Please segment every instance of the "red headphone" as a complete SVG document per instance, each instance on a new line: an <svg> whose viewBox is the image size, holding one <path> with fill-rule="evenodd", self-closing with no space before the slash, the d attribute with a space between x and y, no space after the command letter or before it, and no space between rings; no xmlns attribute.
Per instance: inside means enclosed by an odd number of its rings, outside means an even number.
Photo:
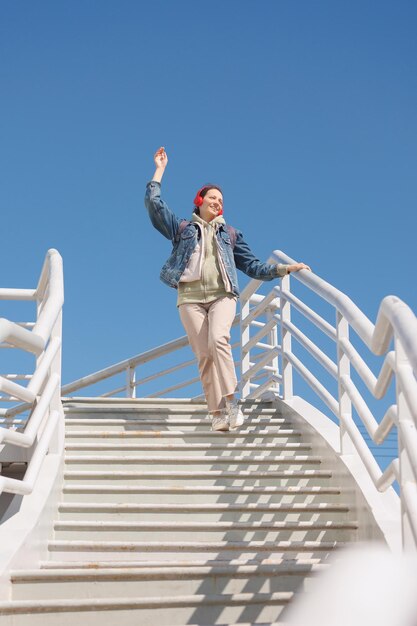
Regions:
<svg viewBox="0 0 417 626"><path fill-rule="evenodd" d="M212 188L208 185L206 185L201 188L198 191L194 199L194 206L196 207L200 207L203 203L203 197L199 194L206 189ZM219 216L223 214L223 211L221 207L217 215Z"/></svg>

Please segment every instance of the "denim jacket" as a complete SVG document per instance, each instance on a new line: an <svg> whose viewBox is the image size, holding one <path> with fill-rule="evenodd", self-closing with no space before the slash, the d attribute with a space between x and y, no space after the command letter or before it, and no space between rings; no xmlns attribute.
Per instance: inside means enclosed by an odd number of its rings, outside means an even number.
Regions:
<svg viewBox="0 0 417 626"><path fill-rule="evenodd" d="M196 246L199 230L195 224L190 222L179 235L179 225L183 220L177 217L169 208L161 196L161 184L156 181L149 181L146 186L145 203L153 226L163 235L172 242L173 248L170 256L161 269L160 277L162 281L170 287L177 288L181 277ZM236 241L233 248L228 230L221 223L216 234L219 253L231 285L233 294L238 297L239 291L236 268L241 270L250 277L258 280L267 281L283 276L286 272L286 265L280 265L263 263L256 258L245 241L242 232L236 229Z"/></svg>

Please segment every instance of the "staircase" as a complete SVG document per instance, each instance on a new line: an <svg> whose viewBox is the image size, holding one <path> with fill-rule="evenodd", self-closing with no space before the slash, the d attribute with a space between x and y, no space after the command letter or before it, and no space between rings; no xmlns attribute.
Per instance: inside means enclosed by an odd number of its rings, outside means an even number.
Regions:
<svg viewBox="0 0 417 626"><path fill-rule="evenodd" d="M140 400L112 402L97 401L66 401L65 410L66 420L64 482L48 550L49 556L36 570L12 570L12 600L0 602L1 626L68 625L81 618L84 624L119 625L147 624L160 626L222 624L273 624L285 618L285 610L294 597L308 589L312 575L326 567L326 558L340 545L356 539L358 526L337 480L315 452L312 444L277 404L248 401L242 404L247 422L238 432L211 432L205 405L197 402Z"/></svg>
<svg viewBox="0 0 417 626"><path fill-rule="evenodd" d="M33 371L24 364L0 377L0 626L72 625L78 617L88 626L137 626L281 625L292 621L291 607L308 609L301 626L310 621L309 599L317 600L314 585L325 584L315 623L333 626L327 575L344 595L336 600L338 613L341 606L357 606L348 584L362 571L359 564L353 573L338 547L355 542L380 542L392 553L417 551L417 318L408 306L394 295L383 299L374 325L347 296L313 273L299 271L292 281L288 275L266 293L267 286L251 280L240 295L241 309L233 324L232 343L240 375L239 390L247 422L238 432L212 432L197 384L194 358L190 359L187 337L180 337L61 386L61 365L63 285L62 260L57 250L48 250L36 289L0 289L0 299L36 303L36 320L24 322L0 319L0 348L14 349L36 357ZM385 444L391 458L381 468L374 448ZM269 262L294 263L293 259L275 249ZM385 597L398 597L390 588ZM392 433L396 449L389 447ZM361 544L361 557L369 559Z"/></svg>

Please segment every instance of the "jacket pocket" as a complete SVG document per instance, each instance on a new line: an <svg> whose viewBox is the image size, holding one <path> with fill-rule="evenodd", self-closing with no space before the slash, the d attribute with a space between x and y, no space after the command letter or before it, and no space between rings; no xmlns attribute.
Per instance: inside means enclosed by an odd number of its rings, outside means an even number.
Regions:
<svg viewBox="0 0 417 626"><path fill-rule="evenodd" d="M229 234L226 230L226 232L222 230L220 232L220 236L223 242L229 245L231 245L231 242Z"/></svg>

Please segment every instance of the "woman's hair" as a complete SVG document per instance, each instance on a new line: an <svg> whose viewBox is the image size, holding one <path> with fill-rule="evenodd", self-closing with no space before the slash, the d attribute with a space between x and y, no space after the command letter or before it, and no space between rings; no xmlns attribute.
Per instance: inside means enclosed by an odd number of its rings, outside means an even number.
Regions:
<svg viewBox="0 0 417 626"><path fill-rule="evenodd" d="M202 191L199 194L203 199L210 189L215 189L219 191L223 194L222 190L218 185L212 184L206 184L208 185L204 185L204 187ZM199 206L194 208L194 212L198 215L200 214Z"/></svg>

